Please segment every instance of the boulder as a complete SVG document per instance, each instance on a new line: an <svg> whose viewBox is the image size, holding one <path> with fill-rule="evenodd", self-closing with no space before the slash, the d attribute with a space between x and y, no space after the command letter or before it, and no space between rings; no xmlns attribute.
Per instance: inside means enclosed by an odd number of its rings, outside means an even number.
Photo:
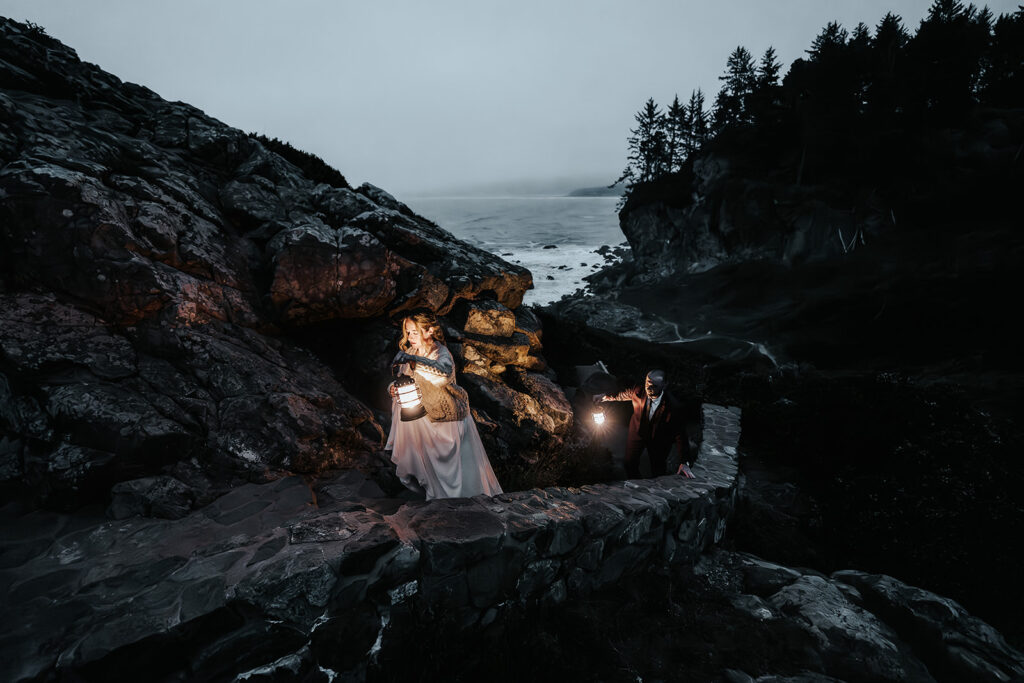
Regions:
<svg viewBox="0 0 1024 683"><path fill-rule="evenodd" d="M463 362L463 372L480 375L488 377L493 377L501 374L506 371L506 365L485 356L480 353L475 345L466 345L458 344L458 353L455 357Z"/></svg>
<svg viewBox="0 0 1024 683"><path fill-rule="evenodd" d="M372 235L355 228L345 227L334 229L319 221L312 220L308 223L282 231L275 236L267 247L273 254L273 277L270 287L271 301L284 321L306 324L326 319L371 317L383 314L395 296L397 267L391 256Z"/></svg>
<svg viewBox="0 0 1024 683"><path fill-rule="evenodd" d="M744 589L757 596L766 597L789 585L801 577L801 573L793 569L760 559L752 555L740 554L741 562L741 568L744 578Z"/></svg>
<svg viewBox="0 0 1024 683"><path fill-rule="evenodd" d="M404 277L393 310L398 311L426 304L440 314L447 314L460 299L492 298L511 310L518 307L526 290L532 287L532 275L524 268L506 262L497 257L457 239L434 223L413 214L381 206L356 216L348 224L371 234L396 255L421 268L419 279L415 278L413 269ZM439 294L419 289L437 288L439 283L444 285Z"/></svg>
<svg viewBox="0 0 1024 683"><path fill-rule="evenodd" d="M904 583L889 576L848 570L833 573L832 578L857 589L867 606L895 629L905 641L912 645L932 671L940 672L948 680L970 681L1011 680L1024 677L1024 654L1010 647L1001 634L980 619L972 616L956 601Z"/></svg>
<svg viewBox="0 0 1024 683"><path fill-rule="evenodd" d="M855 591L851 594L828 580L817 576L805 575L779 590L766 600L772 609L795 619L817 639L817 650L828 674L850 681L933 681L927 669L913 654L911 650L898 636L894 630L860 605Z"/></svg>
<svg viewBox="0 0 1024 683"><path fill-rule="evenodd" d="M463 330L467 333L493 337L511 337L516 327L516 314L496 301L482 300L481 301L467 302L462 306L456 321L460 323Z"/></svg>
<svg viewBox="0 0 1024 683"><path fill-rule="evenodd" d="M541 340L542 334L542 325L533 310L528 306L521 306L514 311L515 318L514 331L521 334L525 335L529 342L531 352L537 352L542 346Z"/></svg>
<svg viewBox="0 0 1024 683"><path fill-rule="evenodd" d="M463 347L468 351L471 347L480 356L501 365L513 365L533 370L542 370L547 366L540 357L530 355L530 347L528 338L524 334L514 333L508 338L479 335L467 333L463 340Z"/></svg>
<svg viewBox="0 0 1024 683"><path fill-rule="evenodd" d="M134 515L172 519L179 519L189 513L195 500L195 495L186 485L174 477L166 476L156 476L122 482L115 485L111 490L113 499L107 511L108 515L115 519L123 519Z"/></svg>
<svg viewBox="0 0 1024 683"><path fill-rule="evenodd" d="M571 407L560 387L543 376L532 373L522 373L527 382L539 392L536 396L514 388L489 376L468 373L462 376L473 405L484 410L504 425L510 423L519 428L519 433L501 432L506 441L520 445L529 444L532 438L539 437L546 439L565 435L573 423Z"/></svg>
<svg viewBox="0 0 1024 683"><path fill-rule="evenodd" d="M348 584L341 578L372 574L379 590L386 591L408 582L408 550L398 542L394 529L376 512L345 510L346 504L318 505L312 490L300 477L286 477L272 483L241 486L206 507L173 520L133 516L115 521L81 514L71 523L67 515L39 511L16 522L3 518L5 551L0 557L0 580L14 588L11 604L26 613L0 640L0 676L5 680L32 679L57 666L104 680L145 678L157 672L180 671L205 680L224 680L262 665L280 669L276 661L309 645L323 661L347 662L362 658L377 636L371 622L378 616L362 592L345 592ZM135 492L155 503L161 494L177 489L168 479L127 482L118 493ZM348 634L360 643L326 642L325 637ZM396 562L407 569L394 572ZM328 611L330 621L319 619Z"/></svg>
<svg viewBox="0 0 1024 683"><path fill-rule="evenodd" d="M377 186L319 182L332 174L315 172L324 162L284 145L251 137L182 102L168 102L143 87L121 82L38 30L0 17L0 111L0 343L4 389L0 396L0 480L27 484L20 492L37 503L70 505L106 500L115 483L175 475L181 465L210 486L202 498L245 480L270 478L280 471L318 472L331 467L356 467L378 472L391 465L379 456L384 430L367 404L379 408L395 338L388 321L423 305L444 316L460 303L474 311L463 323L478 337L464 355L470 367L498 378L510 362L535 371L546 367L538 346L514 331L516 310L533 279L527 270L457 239ZM116 514L149 509L134 489L121 489Z"/></svg>
<svg viewBox="0 0 1024 683"><path fill-rule="evenodd" d="M45 485L46 500L68 506L106 497L108 487L119 481L160 474L164 467L198 456L207 466L248 478L265 476L271 468L313 472L334 465L368 463L384 437L370 410L353 398L316 359L291 345L259 334L212 324L169 329L148 324L120 334L102 320L57 300L52 295L0 295L0 347L6 359L2 399L8 452L19 442L22 476Z"/></svg>
<svg viewBox="0 0 1024 683"><path fill-rule="evenodd" d="M272 180L260 175L249 175L228 181L220 188L219 199L227 218L233 223L248 232L263 229L266 225L283 224L287 219L287 208Z"/></svg>
<svg viewBox="0 0 1024 683"><path fill-rule="evenodd" d="M513 378L508 379L512 384L534 398L540 405L550 420L554 434L565 435L571 429L574 412L570 403L561 387L546 375L517 368L512 368Z"/></svg>

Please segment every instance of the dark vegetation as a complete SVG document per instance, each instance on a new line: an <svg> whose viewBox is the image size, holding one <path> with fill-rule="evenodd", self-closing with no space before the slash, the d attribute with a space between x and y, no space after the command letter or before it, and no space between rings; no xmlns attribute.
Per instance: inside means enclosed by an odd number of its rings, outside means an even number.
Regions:
<svg viewBox="0 0 1024 683"><path fill-rule="evenodd" d="M747 367L673 353L670 347L644 347L544 319L546 346L574 348L573 358L547 353L553 365L614 359L619 372L637 373L658 364L710 401L743 407L746 494L731 535L736 546L775 561L829 571L849 567L888 574L957 600L1001 630L1016 648L1024 646L1019 616L1024 604L1015 549L1024 521L1019 495L1024 473L1019 456L1024 442L1019 413L1024 373L1008 323L1021 255L1019 195L1024 179L1024 7L1003 16L952 0L936 0L913 34L891 13L872 29L861 23L850 32L835 22L825 27L783 77L771 49L757 63L743 46L731 54L721 88L709 112L674 103L663 113L651 99L639 113L631 138L622 216L647 203L687 208L695 201L699 164L724 159L729 182L777 187L858 215L886 214L890 231L859 253L797 268L764 262L735 264L630 289L631 268L620 273L614 297L683 324L766 343L790 362L783 370ZM779 231L785 222L739 226L744 230Z"/></svg>
<svg viewBox="0 0 1024 683"><path fill-rule="evenodd" d="M318 183L324 183L333 187L343 189L351 187L341 173L316 155L293 147L290 143L274 138L269 138L260 134L250 133L250 136L257 140L270 150L276 153L302 170L306 177Z"/></svg>
<svg viewBox="0 0 1024 683"><path fill-rule="evenodd" d="M739 45L729 57L721 89L709 110L698 88L685 106L676 99L664 112L650 99L636 116L637 127L630 132L628 162L620 180L626 182L624 209L656 199L677 204L689 204L694 161L710 155L725 155L747 177L791 184L839 187L854 211L858 204L888 206L896 226L967 231L978 221L1008 221L1008 199L1022 183L1020 157L1000 161L1014 171L994 173L992 168L972 167L957 144L979 134L1020 137L1020 115L1007 115L1024 107L1024 9L995 18L989 10L951 0L936 0L913 36L896 15L888 13L873 30L861 22L851 33L833 21L814 39L805 59L796 60L780 82L781 67L770 47L757 63L747 49ZM967 162L966 170L950 174L951 166Z"/></svg>

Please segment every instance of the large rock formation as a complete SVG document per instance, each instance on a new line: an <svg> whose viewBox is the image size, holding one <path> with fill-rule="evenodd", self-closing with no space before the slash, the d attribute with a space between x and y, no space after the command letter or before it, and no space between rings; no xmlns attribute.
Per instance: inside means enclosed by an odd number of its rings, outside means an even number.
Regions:
<svg viewBox="0 0 1024 683"><path fill-rule="evenodd" d="M674 274L700 272L720 264L765 259L789 264L837 256L885 232L892 224L888 210L872 197L853 199L833 189L764 179L735 163L743 159L740 152L733 155L711 152L695 158L679 174L638 189L620 212L620 226L629 243L638 272L648 281ZM862 207L857 213L845 208L852 200Z"/></svg>
<svg viewBox="0 0 1024 683"><path fill-rule="evenodd" d="M397 333L389 320L416 305L440 312L489 450L497 459L558 442L571 428L572 411L542 356L542 326L521 304L529 273L460 242L374 186L350 187L334 172L317 184L276 148L133 84L122 84L32 27L0 20L0 478L3 488L0 590L7 627L0 636L0 671L8 679L333 680L337 671L352 680L421 639L424 628L405 641L394 623L435 625L440 614L460 628L495 624L503 609L559 604L640 572L657 558L682 564L722 537L735 499L737 418L707 425L729 436L717 459L703 451L691 483L676 477L403 505L370 479L390 465L379 457L387 416L378 403ZM1021 675L1021 657L954 603L878 575L797 571L744 557L757 576L733 589L734 608L815 644L797 661L810 675L922 680L924 665L978 678ZM611 319L628 320L635 312L623 307ZM871 661L857 669L848 652Z"/></svg>
<svg viewBox="0 0 1024 683"><path fill-rule="evenodd" d="M988 109L980 111L959 129L919 129L916 122L909 122L900 143L880 144L878 139L895 131L852 131L837 140L838 150L818 160L813 174L805 172L800 140L789 130L780 132L768 126L723 135L692 156L680 171L634 188L620 212L620 226L629 243L641 281L649 282L672 275L701 272L718 265L762 259L791 266L840 257L892 236L920 231L914 240L931 242L941 235L1014 225L1016 187L1021 181L1019 150L1024 137L1024 116L1015 109ZM867 138L874 147L871 152L856 149Z"/></svg>
<svg viewBox="0 0 1024 683"><path fill-rule="evenodd" d="M206 502L238 480L265 478L276 471L315 472L333 466L384 472L390 465L379 456L389 415L380 408L397 330L389 321L415 306L445 314L466 301L501 324L486 328L476 315L453 315L466 327L465 358L475 372L482 358L501 398L480 409L489 445L500 456L514 457L517 425L529 422L545 443L560 441L571 418L559 389L537 374L546 368L533 316L520 307L531 273L456 239L379 188L367 184L353 190L336 171L318 174L331 182L315 182L285 157L296 154L232 128L181 102L167 102L142 86L120 82L35 28L3 19L0 28L0 481L29 500L64 506L107 500L113 484L141 479L118 489L123 511L135 509L182 514L181 501ZM164 493L189 490L175 505L124 502L155 487ZM532 338L515 330L521 317Z"/></svg>
<svg viewBox="0 0 1024 683"><path fill-rule="evenodd" d="M648 677L665 679L676 658L697 669L696 680L721 680L722 671L708 671L709 662L684 656L688 648L720 649L733 656L726 680L749 681L762 672L806 671L809 680L879 681L1004 680L1024 673L1024 658L995 631L953 601L885 576L846 570L827 575L775 564L748 554L713 550L725 535L738 488L739 410L705 405L707 432L692 480L673 476L570 488L561 487L399 506L353 469L311 486L299 476L241 486L182 519L110 518L84 513L74 517L40 509L4 530L6 540L0 556L0 582L11 606L23 613L0 638L0 674L6 680L109 679L326 681L396 678L395 659L417 662L419 652L439 660L419 675L429 679L479 673L481 658L506 675L508 663L494 657L488 639L503 639L511 615L531 611L541 625L548 610L606 611L611 587L650 577L650 566L674 570L698 563L679 583L716 587L692 610L717 614L696 629L679 603L683 585L638 596L655 603L644 629L613 635L630 643L664 626L668 638L658 658L639 648L619 653ZM588 632L592 625L561 639L568 654L598 657L596 665L568 671L569 677L586 678L600 667L609 640ZM425 645L439 628L446 639L481 644L466 660L440 658ZM117 494L128 505L148 498L160 505L177 497L173 489L153 480ZM772 646L763 644L769 630L779 635ZM521 643L504 646L521 658ZM779 650L766 659L765 647Z"/></svg>
<svg viewBox="0 0 1024 683"><path fill-rule="evenodd" d="M807 635L809 645L792 668L821 673L846 681L1010 681L1024 675L1024 655L1009 646L999 633L971 615L955 601L906 584L892 577L849 570L837 571L828 576L810 570L787 568L747 554L726 553L696 566L698 571L732 574L740 589L729 598L731 605L761 622L788 622ZM737 675L732 681L755 681L751 676Z"/></svg>
<svg viewBox="0 0 1024 683"><path fill-rule="evenodd" d="M414 608L441 612L459 628L484 627L515 606L577 599L640 570L650 561L687 562L720 539L735 500L739 412L719 406L707 406L710 435L694 480L672 477L570 488L563 487L398 505L354 469L311 485L296 475L268 483L243 485L181 519L129 517L134 510L152 503L153 512L174 510L175 489L153 479L115 491L116 521L85 510L74 517L40 509L14 523L0 517L5 543L0 549L0 591L26 616L0 635L0 680L37 680L53 674L95 680L126 678L225 680L262 668L276 668L280 657L293 657L322 677L284 676L283 680L323 680L330 671L355 681L381 650L387 658L403 652L408 630L388 626Z"/></svg>

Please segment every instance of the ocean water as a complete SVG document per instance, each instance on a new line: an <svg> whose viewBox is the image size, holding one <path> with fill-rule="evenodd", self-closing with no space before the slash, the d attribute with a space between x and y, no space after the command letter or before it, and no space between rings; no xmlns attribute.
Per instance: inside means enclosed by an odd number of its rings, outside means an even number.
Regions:
<svg viewBox="0 0 1024 683"><path fill-rule="evenodd" d="M595 251L603 245L616 246L625 242L615 210L617 197L565 197L532 196L528 197L419 197L402 199L417 213L432 220L461 239L529 269L533 273L534 287L524 298L524 303L542 305L586 286L582 278L606 264L605 258Z"/></svg>

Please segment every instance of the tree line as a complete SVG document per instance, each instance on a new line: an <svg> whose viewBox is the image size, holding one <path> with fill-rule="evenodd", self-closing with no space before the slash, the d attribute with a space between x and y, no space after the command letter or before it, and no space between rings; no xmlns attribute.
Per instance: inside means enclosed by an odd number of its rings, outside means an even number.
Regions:
<svg viewBox="0 0 1024 683"><path fill-rule="evenodd" d="M780 82L781 64L770 46L757 62L746 48L739 45L729 56L713 106L706 111L704 94L698 87L685 105L676 97L665 111L650 97L635 117L636 127L629 131L627 165L617 182L625 182L624 202L636 187L681 171L688 159L710 144L721 146L750 135L749 131L766 129L787 139L798 138L806 153L809 146L820 154L837 139L869 131L913 130L961 126L977 107L1024 108L1024 6L995 18L990 10L954 0L935 0L913 35L904 27L901 17L890 12L872 30L862 22L849 32L837 22L827 24Z"/></svg>

